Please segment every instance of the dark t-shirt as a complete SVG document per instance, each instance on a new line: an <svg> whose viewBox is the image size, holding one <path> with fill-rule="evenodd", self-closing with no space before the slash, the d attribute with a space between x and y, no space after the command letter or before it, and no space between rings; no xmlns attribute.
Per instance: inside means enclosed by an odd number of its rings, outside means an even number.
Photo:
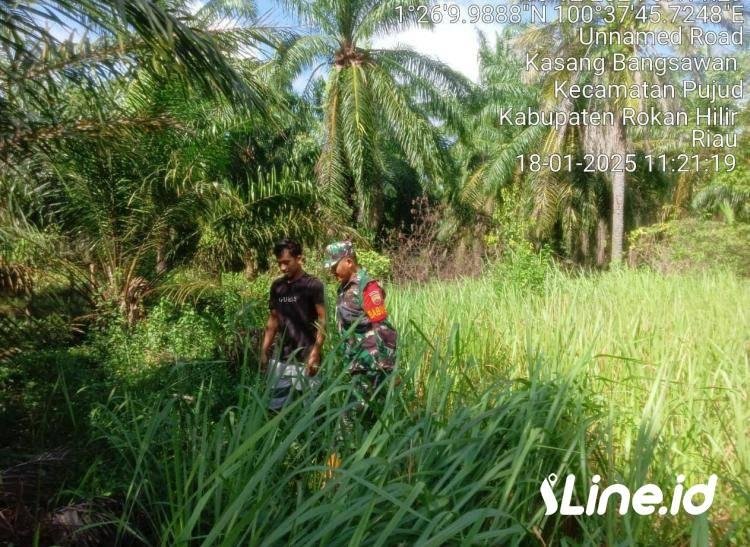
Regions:
<svg viewBox="0 0 750 547"><path fill-rule="evenodd" d="M278 313L280 323L277 338L283 340L280 356L281 360L287 360L297 349L302 348L296 354L297 360L304 360L315 342L317 332L315 323L318 319L316 304L324 304L324 287L321 281L316 278L305 273L298 279L290 282L284 277L276 279L271 285L269 303L269 309L274 310Z"/></svg>

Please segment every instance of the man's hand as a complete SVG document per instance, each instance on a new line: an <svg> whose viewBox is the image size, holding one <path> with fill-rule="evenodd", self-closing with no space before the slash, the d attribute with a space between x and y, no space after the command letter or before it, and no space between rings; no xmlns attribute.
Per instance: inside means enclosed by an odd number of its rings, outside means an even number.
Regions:
<svg viewBox="0 0 750 547"><path fill-rule="evenodd" d="M271 309L264 334L260 358L260 368L261 372L266 372L268 360L268 355L272 346L273 340L279 326L279 320L277 312Z"/></svg>
<svg viewBox="0 0 750 547"><path fill-rule="evenodd" d="M326 311L325 307L321 302L315 305L318 320L316 322L316 339L308 357L305 368L306 372L309 377L315 376L318 372L321 359L321 349L325 339L325 333Z"/></svg>
<svg viewBox="0 0 750 547"><path fill-rule="evenodd" d="M308 358L306 362L305 369L306 372L309 377L317 376L316 375L319 369L320 359L320 352L317 347L313 347Z"/></svg>

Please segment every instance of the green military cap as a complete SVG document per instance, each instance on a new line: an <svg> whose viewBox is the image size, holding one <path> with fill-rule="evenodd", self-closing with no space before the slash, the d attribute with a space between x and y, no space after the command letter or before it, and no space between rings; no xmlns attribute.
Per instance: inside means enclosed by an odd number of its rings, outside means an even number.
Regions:
<svg viewBox="0 0 750 547"><path fill-rule="evenodd" d="M354 251L353 244L349 241L339 241L328 245L325 249L325 259L324 266L327 270L331 268L344 258L354 256Z"/></svg>

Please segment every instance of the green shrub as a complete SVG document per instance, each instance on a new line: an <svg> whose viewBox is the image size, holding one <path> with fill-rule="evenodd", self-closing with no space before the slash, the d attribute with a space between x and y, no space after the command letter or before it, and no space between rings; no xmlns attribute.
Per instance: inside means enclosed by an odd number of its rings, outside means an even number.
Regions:
<svg viewBox="0 0 750 547"><path fill-rule="evenodd" d="M72 343L73 335L70 316L57 313L53 313L40 317L28 317L24 316L14 317L9 312L8 317L0 317L0 336L3 340L3 344L0 348L0 361L4 356L6 351L10 354L25 351L40 350L66 347Z"/></svg>
<svg viewBox="0 0 750 547"><path fill-rule="evenodd" d="M235 365L243 361L246 352L252 353L260 345L262 333L268 316L268 292L274 277L270 274L263 274L249 281L241 273L226 273L221 275L221 284L207 293L195 303L197 307L213 324L221 357Z"/></svg>
<svg viewBox="0 0 750 547"><path fill-rule="evenodd" d="M729 224L710 220L684 219L654 225L633 231L630 235L629 263L634 266L645 265L664 273L673 273L691 270L704 271L719 267L727 269L741 276L750 276L750 225L741 223Z"/></svg>
<svg viewBox="0 0 750 547"><path fill-rule="evenodd" d="M390 258L373 250L357 250L357 254L358 262L367 270L371 277L383 280L390 278L392 271Z"/></svg>
<svg viewBox="0 0 750 547"><path fill-rule="evenodd" d="M717 173L706 186L698 190L693 200L692 205L697 212L717 218L721 216L728 222L750 222L750 168L745 165L739 165L733 171Z"/></svg>
<svg viewBox="0 0 750 547"><path fill-rule="evenodd" d="M91 343L101 357L105 369L109 375L119 380L136 381L165 363L212 359L216 358L216 351L218 334L212 322L199 314L190 305L177 305L167 300L161 300L148 314L147 318L138 323L134 328L130 329L119 319L110 322L103 330L93 336Z"/></svg>
<svg viewBox="0 0 750 547"><path fill-rule="evenodd" d="M92 337L91 343L97 348L109 373L116 377L136 380L141 376L150 374L163 365L177 362L211 360L219 359L236 365L260 343L260 338L268 313L267 298L272 276L264 275L249 281L240 273L224 273L218 280L204 277L195 272L183 271L174 275L162 296L134 328L128 329L116 314L105 321L105 327Z"/></svg>
<svg viewBox="0 0 750 547"><path fill-rule="evenodd" d="M492 270L493 278L496 284L514 286L523 290L538 291L543 290L546 281L553 268L551 252L546 246L539 252L535 251L530 243L511 244L504 252L502 258L497 262Z"/></svg>
<svg viewBox="0 0 750 547"><path fill-rule="evenodd" d="M534 224L528 212L530 208L528 191L526 193L521 185L517 184L501 188L498 204L493 211L487 232L484 236L484 243L488 256L495 257L500 256L512 248L528 245L529 235L534 230Z"/></svg>

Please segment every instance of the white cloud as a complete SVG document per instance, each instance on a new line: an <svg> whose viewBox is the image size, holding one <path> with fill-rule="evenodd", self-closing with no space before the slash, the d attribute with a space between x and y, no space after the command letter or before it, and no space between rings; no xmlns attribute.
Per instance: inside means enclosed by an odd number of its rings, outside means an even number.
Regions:
<svg viewBox="0 0 750 547"><path fill-rule="evenodd" d="M395 34L376 39L373 43L374 48L391 48L399 46L408 46L421 53L438 59L476 82L479 76L478 56L479 44L476 30L484 31L490 41L494 41L494 33L501 30L501 25L481 24L477 25L454 23L440 23L431 30L424 28L414 28Z"/></svg>

